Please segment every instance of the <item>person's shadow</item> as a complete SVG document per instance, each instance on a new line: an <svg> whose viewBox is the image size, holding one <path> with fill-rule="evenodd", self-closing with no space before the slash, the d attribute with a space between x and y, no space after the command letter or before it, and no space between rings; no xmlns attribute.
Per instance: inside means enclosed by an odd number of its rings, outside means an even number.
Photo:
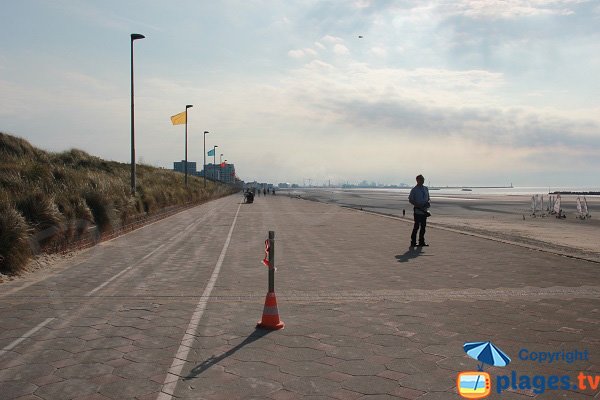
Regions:
<svg viewBox="0 0 600 400"><path fill-rule="evenodd" d="M412 259L413 259L421 255L423 247L410 247L404 254L400 255L396 255L395 257L400 263L408 262Z"/></svg>

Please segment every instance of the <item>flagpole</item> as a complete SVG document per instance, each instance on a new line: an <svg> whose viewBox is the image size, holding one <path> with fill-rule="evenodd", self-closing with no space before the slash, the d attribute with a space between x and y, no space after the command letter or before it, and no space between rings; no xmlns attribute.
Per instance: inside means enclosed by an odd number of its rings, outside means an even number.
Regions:
<svg viewBox="0 0 600 400"><path fill-rule="evenodd" d="M218 171L220 172L218 173L219 177L218 180L221 181L220 176L220 175L222 171L222 159L223 155L221 152L220 157L220 166Z"/></svg>
<svg viewBox="0 0 600 400"><path fill-rule="evenodd" d="M204 139L203 158L203 170L204 184L205 189L206 187L206 147L205 138L207 133L209 133L209 131L204 131Z"/></svg>
<svg viewBox="0 0 600 400"><path fill-rule="evenodd" d="M218 145L214 145L213 150L213 179L216 180L216 147L218 147Z"/></svg>
<svg viewBox="0 0 600 400"><path fill-rule="evenodd" d="M194 106L192 105L186 105L185 110L185 185L187 188L188 182L187 176L188 174L188 158L187 141L188 121L188 108L190 108Z"/></svg>

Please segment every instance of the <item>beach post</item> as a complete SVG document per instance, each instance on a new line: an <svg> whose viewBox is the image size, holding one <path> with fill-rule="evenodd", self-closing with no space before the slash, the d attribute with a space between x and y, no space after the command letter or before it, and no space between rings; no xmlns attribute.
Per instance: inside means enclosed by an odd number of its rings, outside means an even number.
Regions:
<svg viewBox="0 0 600 400"><path fill-rule="evenodd" d="M256 327L269 330L276 330L284 328L285 324L280 320L278 310L274 286L275 268L275 231L269 231L268 238L265 242L265 259L262 261L264 265L268 267L268 291L264 305L262 319L258 322Z"/></svg>

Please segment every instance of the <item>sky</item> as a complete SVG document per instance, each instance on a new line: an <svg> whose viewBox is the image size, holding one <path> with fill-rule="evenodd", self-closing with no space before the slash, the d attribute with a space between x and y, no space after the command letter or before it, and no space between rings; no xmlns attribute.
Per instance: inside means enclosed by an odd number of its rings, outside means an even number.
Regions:
<svg viewBox="0 0 600 400"><path fill-rule="evenodd" d="M0 0L0 131L25 138L38 147L54 152L77 148L103 158L128 163L130 159L130 33L140 33L147 37L134 43L136 158L146 164L169 168L184 157L184 125L173 126L168 118L192 104L188 117L188 159L201 165L205 129L207 150L218 144L217 154L235 165L238 176L246 181L311 183L375 181L388 184L412 183L419 172L433 185L600 186L600 0L407 0L287 1L18 0Z"/></svg>

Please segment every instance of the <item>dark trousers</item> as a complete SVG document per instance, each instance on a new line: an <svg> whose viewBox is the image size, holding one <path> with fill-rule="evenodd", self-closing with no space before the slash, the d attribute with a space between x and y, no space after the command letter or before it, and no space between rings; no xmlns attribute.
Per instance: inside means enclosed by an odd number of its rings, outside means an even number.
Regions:
<svg viewBox="0 0 600 400"><path fill-rule="evenodd" d="M414 213L414 225L411 237L411 243L416 243L417 232L418 232L420 227L419 238L419 243L425 243L426 221L427 218L426 215L418 214Z"/></svg>

